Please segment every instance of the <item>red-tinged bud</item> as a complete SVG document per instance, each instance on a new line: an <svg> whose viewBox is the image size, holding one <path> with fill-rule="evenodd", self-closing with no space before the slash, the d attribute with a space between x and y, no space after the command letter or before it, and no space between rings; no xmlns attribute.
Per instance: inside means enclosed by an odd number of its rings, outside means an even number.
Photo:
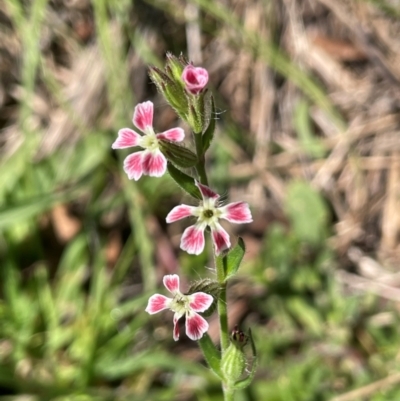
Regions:
<svg viewBox="0 0 400 401"><path fill-rule="evenodd" d="M246 358L244 353L243 348L246 344L248 340L248 336L246 335L235 326L231 336L231 342L229 346L224 353L221 360L221 370L226 382L228 386L232 386L240 379L243 374L245 370L246 364Z"/></svg>
<svg viewBox="0 0 400 401"><path fill-rule="evenodd" d="M196 95L200 93L204 89L208 82L209 77L206 69L199 67L195 67L189 63L184 69L182 73L182 79L185 85L186 90L191 94Z"/></svg>

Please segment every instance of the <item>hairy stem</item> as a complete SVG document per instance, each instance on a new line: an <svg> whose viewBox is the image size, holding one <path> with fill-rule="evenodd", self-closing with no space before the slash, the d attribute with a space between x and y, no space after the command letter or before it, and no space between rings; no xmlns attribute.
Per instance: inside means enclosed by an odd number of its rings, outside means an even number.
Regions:
<svg viewBox="0 0 400 401"><path fill-rule="evenodd" d="M228 348L229 344L228 321L227 308L226 294L227 288L227 282L221 284L221 289L218 301L218 312L220 324L220 339L222 353Z"/></svg>
<svg viewBox="0 0 400 401"><path fill-rule="evenodd" d="M193 135L194 135L196 150L198 161L195 167L199 177L201 184L207 185L208 187L208 182L207 175L205 169L205 159L203 149L202 136L203 135L194 133Z"/></svg>
<svg viewBox="0 0 400 401"><path fill-rule="evenodd" d="M227 283L225 280L225 271L226 259L224 256L222 259L222 263L217 263L217 258L221 258L215 255L214 262L216 269L217 279L221 286L221 288L218 300L218 312L220 324L220 337L221 349L223 353L229 345L228 321L227 306Z"/></svg>
<svg viewBox="0 0 400 401"><path fill-rule="evenodd" d="M231 388L227 388L223 387L224 401L234 401L234 390Z"/></svg>

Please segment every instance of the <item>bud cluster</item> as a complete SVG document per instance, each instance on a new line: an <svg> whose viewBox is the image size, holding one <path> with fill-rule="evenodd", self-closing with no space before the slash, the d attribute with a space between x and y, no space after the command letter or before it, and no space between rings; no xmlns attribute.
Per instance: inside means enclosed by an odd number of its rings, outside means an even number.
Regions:
<svg viewBox="0 0 400 401"><path fill-rule="evenodd" d="M208 72L204 68L196 67L189 63L182 55L179 58L167 53L167 61L164 70L157 67L150 67L150 77L157 87L160 92L181 118L189 124L194 133L202 133L205 125L204 117L207 106L210 108L210 100L205 103L206 86L208 82Z"/></svg>

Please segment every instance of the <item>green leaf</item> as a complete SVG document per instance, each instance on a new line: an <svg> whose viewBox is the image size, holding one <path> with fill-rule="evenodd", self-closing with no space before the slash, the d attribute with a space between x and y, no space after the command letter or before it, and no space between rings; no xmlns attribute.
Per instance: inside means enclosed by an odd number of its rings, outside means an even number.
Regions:
<svg viewBox="0 0 400 401"><path fill-rule="evenodd" d="M209 101L210 105L206 107L205 108L205 117L206 115L204 126L203 134L202 138L203 146L203 154L207 151L210 145L213 138L216 126L216 121L215 116L216 114L215 109L215 105L213 97L212 98L212 94ZM207 101L206 98L205 101Z"/></svg>
<svg viewBox="0 0 400 401"><path fill-rule="evenodd" d="M321 195L311 187L308 183L300 181L294 181L288 185L287 194L285 201L285 209L291 221L295 234L299 239L315 245L321 243L326 237L326 233L328 218L328 209Z"/></svg>
<svg viewBox="0 0 400 401"><path fill-rule="evenodd" d="M236 382L234 386L235 391L236 390L243 389L250 385L250 384L254 378L257 368L257 353L254 341L252 335L251 329L249 329L248 334L248 335L250 339L250 343L251 345L253 358L251 370L248 376L245 378Z"/></svg>
<svg viewBox="0 0 400 401"><path fill-rule="evenodd" d="M220 367L221 357L220 353L215 346L207 333L205 333L202 338L198 342L200 347L203 353L205 359L207 363L210 368L216 375L222 379L222 373Z"/></svg>
<svg viewBox="0 0 400 401"><path fill-rule="evenodd" d="M201 194L199 190L195 184L194 178L186 174L179 170L169 162L168 163L167 167L171 176L180 187L190 195L195 198L201 200L202 198Z"/></svg>
<svg viewBox="0 0 400 401"><path fill-rule="evenodd" d="M217 271L224 271L224 281L226 281L237 273L246 250L244 241L240 236L236 245L227 255L219 256L216 259L217 267Z"/></svg>

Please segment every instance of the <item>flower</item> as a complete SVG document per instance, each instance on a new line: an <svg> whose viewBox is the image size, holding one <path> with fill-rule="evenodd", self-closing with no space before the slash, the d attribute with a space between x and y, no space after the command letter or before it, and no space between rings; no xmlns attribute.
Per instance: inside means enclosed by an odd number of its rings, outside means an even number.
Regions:
<svg viewBox="0 0 400 401"><path fill-rule="evenodd" d="M119 149L139 146L145 150L138 151L127 156L124 161L124 170L130 179L139 180L143 174L156 177L162 176L166 172L167 161L160 149L160 141L166 141L179 142L183 140L185 135L183 128L173 128L162 133L155 134L152 124L153 122L153 113L154 107L152 101L149 101L138 104L135 108L133 116L133 123L144 135L139 134L133 130L126 128L119 130L117 139L112 145L112 149Z"/></svg>
<svg viewBox="0 0 400 401"><path fill-rule="evenodd" d="M182 80L184 81L187 91L193 94L197 94L207 85L208 79L208 73L206 69L199 67L195 67L190 64L185 67L182 73Z"/></svg>
<svg viewBox="0 0 400 401"><path fill-rule="evenodd" d="M173 333L173 337L176 342L179 338L179 330L178 321L184 314L186 318L186 332L189 338L193 340L199 340L208 329L209 325L205 319L196 312L203 312L209 308L213 302L213 296L203 292L198 292L188 295L182 294L179 289L179 276L175 274L163 276L163 282L168 291L172 293L173 298L169 298L159 294L152 295L149 300L145 311L152 315L165 309L169 309L175 313L173 319L174 326Z"/></svg>
<svg viewBox="0 0 400 401"><path fill-rule="evenodd" d="M193 225L185 229L181 239L181 248L191 254L199 255L203 250L205 245L204 234L204 230L208 225L211 230L211 234L215 249L216 255L219 255L223 250L228 249L231 245L229 236L219 223L219 219L225 219L232 223L248 223L252 222L252 216L247 202L238 202L230 203L225 206L219 206L218 200L221 197L206 186L195 182L201 193L203 200L199 207L184 205L175 206L165 218L168 224L186 217L193 216L197 217L197 222Z"/></svg>

